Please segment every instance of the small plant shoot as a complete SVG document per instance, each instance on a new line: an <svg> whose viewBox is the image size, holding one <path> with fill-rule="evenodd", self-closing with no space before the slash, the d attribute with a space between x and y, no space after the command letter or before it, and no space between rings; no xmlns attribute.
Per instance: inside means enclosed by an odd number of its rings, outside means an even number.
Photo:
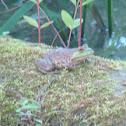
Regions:
<svg viewBox="0 0 126 126"><path fill-rule="evenodd" d="M32 18L27 16L23 16L24 19L31 25L37 28L38 28L38 24L36 20Z"/></svg>
<svg viewBox="0 0 126 126"><path fill-rule="evenodd" d="M75 6L76 6L76 0L70 0Z"/></svg>
<svg viewBox="0 0 126 126"><path fill-rule="evenodd" d="M80 19L78 18L73 21L72 17L71 16L67 11L63 10L61 11L62 19L65 24L69 29L73 29L79 26L79 23ZM83 22L83 18L82 20L81 24Z"/></svg>
<svg viewBox="0 0 126 126"><path fill-rule="evenodd" d="M53 23L53 21L49 21L51 22L47 22L40 26L42 27L39 28L44 28L49 26L49 25Z"/></svg>

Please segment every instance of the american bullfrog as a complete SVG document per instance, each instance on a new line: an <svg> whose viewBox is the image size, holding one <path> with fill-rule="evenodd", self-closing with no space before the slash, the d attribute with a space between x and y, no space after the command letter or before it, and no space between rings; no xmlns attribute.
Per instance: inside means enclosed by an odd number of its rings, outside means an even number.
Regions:
<svg viewBox="0 0 126 126"><path fill-rule="evenodd" d="M80 64L84 62L86 58L93 54L95 52L90 48L89 48L87 44L85 44L82 46L83 47L70 49L66 48L61 48L53 49L43 54L43 58L37 58L35 61L35 65L41 72L46 73L53 71L56 68L67 68L69 70L74 70L76 68L80 67Z"/></svg>

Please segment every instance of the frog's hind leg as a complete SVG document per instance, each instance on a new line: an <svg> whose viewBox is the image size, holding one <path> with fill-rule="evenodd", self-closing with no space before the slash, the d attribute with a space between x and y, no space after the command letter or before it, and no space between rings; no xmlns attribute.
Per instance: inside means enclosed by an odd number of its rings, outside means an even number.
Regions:
<svg viewBox="0 0 126 126"><path fill-rule="evenodd" d="M34 63L35 65L38 69L40 71L45 74L50 73L51 73L54 68L54 66L49 58L37 58Z"/></svg>

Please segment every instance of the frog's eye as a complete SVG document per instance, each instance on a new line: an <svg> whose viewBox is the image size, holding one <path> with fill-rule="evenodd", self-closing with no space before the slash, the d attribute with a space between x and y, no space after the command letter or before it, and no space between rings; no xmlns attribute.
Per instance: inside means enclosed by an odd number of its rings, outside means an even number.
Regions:
<svg viewBox="0 0 126 126"><path fill-rule="evenodd" d="M81 53L83 53L84 49L85 48L80 47L79 49L78 47L78 51Z"/></svg>

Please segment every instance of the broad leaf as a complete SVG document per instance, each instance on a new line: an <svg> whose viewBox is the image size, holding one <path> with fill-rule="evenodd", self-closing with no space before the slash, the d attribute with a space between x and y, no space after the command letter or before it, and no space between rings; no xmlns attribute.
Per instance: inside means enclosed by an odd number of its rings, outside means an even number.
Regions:
<svg viewBox="0 0 126 126"><path fill-rule="evenodd" d="M78 18L74 20L73 28L71 29L73 29L79 26L80 24L80 19ZM83 19L81 19L81 23L83 23Z"/></svg>
<svg viewBox="0 0 126 126"><path fill-rule="evenodd" d="M2 33L6 31L10 31L22 16L31 9L34 5L34 3L30 2L25 4L17 10L7 21L0 29L0 35L2 35Z"/></svg>
<svg viewBox="0 0 126 126"><path fill-rule="evenodd" d="M31 25L37 28L38 28L38 24L36 20L32 18L27 16L23 16L26 21Z"/></svg>
<svg viewBox="0 0 126 126"><path fill-rule="evenodd" d="M28 102L27 98L26 100L23 101L23 105L27 104Z"/></svg>
<svg viewBox="0 0 126 126"><path fill-rule="evenodd" d="M76 0L70 0L75 6L76 6Z"/></svg>
<svg viewBox="0 0 126 126"><path fill-rule="evenodd" d="M40 123L41 124L42 124L42 120L38 119L34 119L35 121Z"/></svg>
<svg viewBox="0 0 126 126"><path fill-rule="evenodd" d="M95 0L88 0L83 2L82 1L82 6L83 6Z"/></svg>
<svg viewBox="0 0 126 126"><path fill-rule="evenodd" d="M26 102L29 101L33 103L38 104L35 100L31 99L25 99L27 100L23 100L23 102L26 101Z"/></svg>
<svg viewBox="0 0 126 126"><path fill-rule="evenodd" d="M32 103L33 104L28 104L21 107L21 109L31 109L38 108L40 107L36 104Z"/></svg>
<svg viewBox="0 0 126 126"><path fill-rule="evenodd" d="M53 21L49 21L51 22L47 22L40 26L42 27L39 28L44 28L49 26L49 25L53 23Z"/></svg>
<svg viewBox="0 0 126 126"><path fill-rule="evenodd" d="M61 13L63 22L67 25L66 26L70 28L71 30L72 28L74 23L72 18L68 12L64 10L62 10Z"/></svg>

